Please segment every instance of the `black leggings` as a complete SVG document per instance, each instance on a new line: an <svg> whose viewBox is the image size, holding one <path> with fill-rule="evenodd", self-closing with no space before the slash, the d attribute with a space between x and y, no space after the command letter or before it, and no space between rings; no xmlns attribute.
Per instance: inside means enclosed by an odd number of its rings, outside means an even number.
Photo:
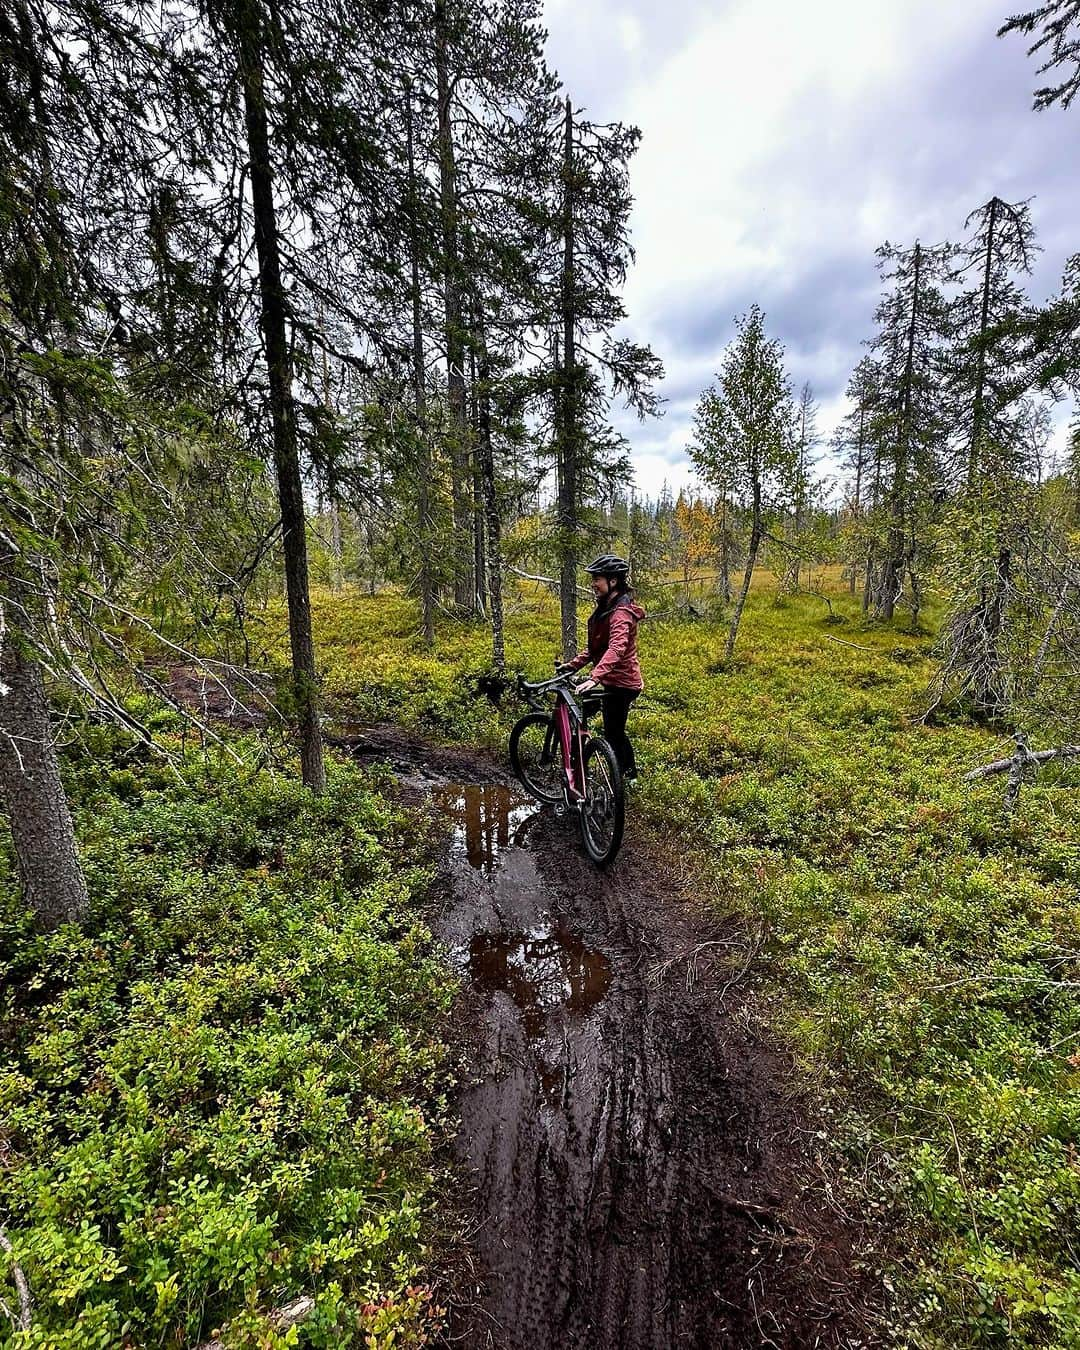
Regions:
<svg viewBox="0 0 1080 1350"><path fill-rule="evenodd" d="M612 747L624 776L636 777L636 764L634 750L626 734L626 727L629 709L641 691L606 688L602 706L604 736Z"/></svg>

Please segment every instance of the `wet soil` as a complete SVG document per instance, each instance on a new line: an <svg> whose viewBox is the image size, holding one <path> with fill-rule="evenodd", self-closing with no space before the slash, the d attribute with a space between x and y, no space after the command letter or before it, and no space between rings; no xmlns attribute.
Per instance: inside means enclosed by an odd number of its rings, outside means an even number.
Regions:
<svg viewBox="0 0 1080 1350"><path fill-rule="evenodd" d="M471 1250L442 1283L452 1316L445 1345L472 1350L731 1350L744 1348L867 1350L881 1343L874 1330L878 1290L863 1272L880 1235L841 1210L823 1143L828 1133L793 1087L792 1065L764 1032L742 980L752 966L753 943L732 919L723 924L695 903L680 860L643 829L631 806L623 851L613 868L601 873L583 854L575 822L536 808L492 755L432 746L393 727L339 726L326 739L361 761L388 765L408 798L433 810L449 827L432 925L464 983L456 1021L463 1066L453 1153L468 1182L463 1220ZM168 672L169 693L177 702L242 726L266 721L266 709L185 667Z"/></svg>
<svg viewBox="0 0 1080 1350"><path fill-rule="evenodd" d="M436 751L387 728L344 740L358 757L388 760L411 795L425 797L452 827L434 928L464 982L458 1018L466 1065L454 1152L470 1180L471 1297L456 1300L448 1345L506 1350L584 1347L606 1350L672 1350L676 1347L865 1347L876 1343L868 1329L867 1290L852 1266L864 1235L835 1209L827 1171L815 1150L817 1127L790 1089L791 1066L750 1017L736 975L745 968L746 937L707 918L687 900L684 882L632 820L622 855L610 872L600 872L583 856L574 822L534 806L491 759L459 751Z"/></svg>

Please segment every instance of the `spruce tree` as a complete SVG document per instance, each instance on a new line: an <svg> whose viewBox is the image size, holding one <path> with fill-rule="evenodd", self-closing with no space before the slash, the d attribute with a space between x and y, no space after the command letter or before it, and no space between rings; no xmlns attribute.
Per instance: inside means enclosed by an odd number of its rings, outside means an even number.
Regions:
<svg viewBox="0 0 1080 1350"><path fill-rule="evenodd" d="M887 538L878 579L876 613L890 620L905 590L913 613L920 606L920 569L935 497L943 477L941 450L948 422L942 384L943 346L949 333L948 308L941 287L947 275L952 250L947 244L931 248L918 243L906 251L886 244L878 252L879 267L887 289L877 312L878 331L872 345L881 367L882 422Z"/></svg>
<svg viewBox="0 0 1080 1350"><path fill-rule="evenodd" d="M620 292L633 257L628 225L632 200L629 189L629 163L641 136L636 128L616 124L600 126L575 115L569 97L551 128L551 251L550 322L557 327L559 356L555 364L556 412L555 437L558 490L558 543L563 653L568 658L578 648L577 575L585 522L582 510L590 492L625 458L623 443L612 434L606 417L611 397L620 397L641 416L656 414L659 407L652 386L663 374L662 364L649 348L611 334L626 315Z"/></svg>
<svg viewBox="0 0 1080 1350"><path fill-rule="evenodd" d="M792 427L792 441L791 524L793 532L791 558L783 585L797 590L800 580L804 534L814 505L815 485L813 470L817 462L814 452L818 443L817 420L818 407L809 383L804 383L795 404Z"/></svg>
<svg viewBox="0 0 1080 1350"><path fill-rule="evenodd" d="M1080 91L1080 0L1050 0L1037 8L1010 17L998 31L998 37L1015 32L1029 37L1037 33L1035 41L1028 47L1028 55L1037 56L1041 62L1038 74L1063 71L1060 81L1035 89L1034 107L1042 111L1058 103L1067 110Z"/></svg>
<svg viewBox="0 0 1080 1350"><path fill-rule="evenodd" d="M837 428L833 440L833 446L842 467L848 476L848 488L845 506L847 521L844 533L846 560L850 593L856 594L860 566L864 573L864 609L869 607L869 596L873 588L873 567L880 546L876 528L881 494L881 446L878 431L881 371L871 357L860 362L848 383L847 396L852 406Z"/></svg>
<svg viewBox="0 0 1080 1350"><path fill-rule="evenodd" d="M1037 248L1028 202L1008 203L995 196L969 216L964 229L974 229L957 251L956 279L969 279L973 283L961 292L952 304L948 378L949 395L957 403L956 416L963 430L961 444L966 453L965 475L969 492L975 490L982 473L1019 472L1025 467L1017 461L1016 393L1025 381L1017 379L1022 356L1019 323L1028 302L1015 277L1028 275Z"/></svg>

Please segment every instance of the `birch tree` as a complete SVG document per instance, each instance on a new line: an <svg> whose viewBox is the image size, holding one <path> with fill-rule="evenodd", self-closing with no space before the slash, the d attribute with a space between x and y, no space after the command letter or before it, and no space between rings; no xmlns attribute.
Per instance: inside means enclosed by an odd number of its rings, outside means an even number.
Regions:
<svg viewBox="0 0 1080 1350"><path fill-rule="evenodd" d="M690 457L702 480L716 491L730 490L749 514L750 528L744 573L729 626L724 658L727 662L732 655L759 551L765 533L767 512L790 500L796 472L792 433L793 410L791 384L784 366L784 351L778 340L767 338L762 311L756 305L736 323L736 337L725 352L715 384L703 392L695 409Z"/></svg>

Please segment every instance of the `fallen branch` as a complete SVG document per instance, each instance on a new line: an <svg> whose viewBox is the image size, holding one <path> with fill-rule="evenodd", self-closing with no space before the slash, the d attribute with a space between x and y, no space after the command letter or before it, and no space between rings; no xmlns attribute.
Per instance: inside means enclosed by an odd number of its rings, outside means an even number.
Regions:
<svg viewBox="0 0 1080 1350"><path fill-rule="evenodd" d="M687 604L654 612L650 611L645 614L642 622L649 621L655 622L672 617L688 617L696 619L702 617L701 611L691 604Z"/></svg>
<svg viewBox="0 0 1080 1350"><path fill-rule="evenodd" d="M882 656L886 655L880 647L864 647L863 643L850 643L841 637L833 637L833 633L822 633L822 636L826 643L837 643L844 647L851 647L855 648L857 652L872 652L876 656Z"/></svg>
<svg viewBox="0 0 1080 1350"><path fill-rule="evenodd" d="M714 1200L723 1207L743 1214L751 1220L760 1224L770 1224L784 1234L788 1243L813 1247L814 1243L811 1237L771 1206L744 1200L727 1193L722 1193L706 1182L705 1188Z"/></svg>
<svg viewBox="0 0 1080 1350"><path fill-rule="evenodd" d="M285 1332L307 1318L315 1308L315 1301L313 1297L305 1295L297 1298L290 1303L270 1314L270 1320L275 1331L279 1333ZM215 1338L198 1346L195 1350L223 1350L223 1341L216 1336Z"/></svg>
<svg viewBox="0 0 1080 1350"><path fill-rule="evenodd" d="M1024 758L1027 764L1040 765L1056 760L1080 756L1080 746L1066 745L1058 748L1033 752L1029 750ZM964 781L971 781L1009 770L1015 765L1016 754L1010 757L996 760L972 770L964 775Z"/></svg>
<svg viewBox="0 0 1080 1350"><path fill-rule="evenodd" d="M1072 758L1080 755L1080 746L1069 745L1035 752L1031 751L1024 733L1017 733L1015 737L1016 748L1012 757L996 760L970 771L964 775L964 781L974 781L993 774L1007 771L1009 775L1003 806L1006 816L1010 815L1018 799L1025 772L1030 769L1037 773L1038 769L1045 764L1055 760Z"/></svg>
<svg viewBox="0 0 1080 1350"><path fill-rule="evenodd" d="M24 1273L14 1258L13 1248L4 1228L0 1225L0 1247L11 1257L11 1268L19 1299L19 1316L17 1320L17 1329L26 1333L31 1330L31 1318L33 1307L33 1301L29 1286Z"/></svg>
<svg viewBox="0 0 1080 1350"><path fill-rule="evenodd" d="M518 578L551 587L556 593L560 593L562 582L558 579L527 573L513 566L508 564L506 570ZM578 594L592 597L593 593L590 589L580 586L575 587Z"/></svg>
<svg viewBox="0 0 1080 1350"><path fill-rule="evenodd" d="M877 655L889 655L891 652L884 649L856 643L827 634L823 634L825 640L857 650L871 653Z"/></svg>

